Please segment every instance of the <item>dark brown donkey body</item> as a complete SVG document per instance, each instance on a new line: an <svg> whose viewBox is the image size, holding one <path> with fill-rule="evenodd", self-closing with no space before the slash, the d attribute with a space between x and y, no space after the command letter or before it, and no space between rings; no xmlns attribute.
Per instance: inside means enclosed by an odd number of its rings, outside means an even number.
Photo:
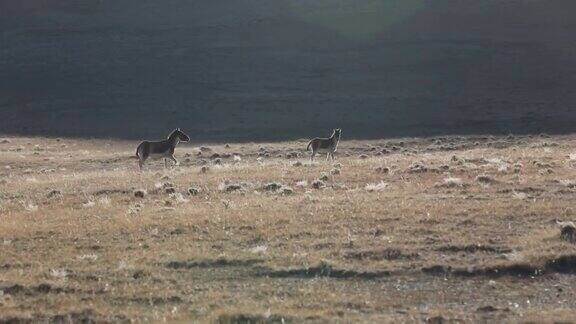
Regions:
<svg viewBox="0 0 576 324"><path fill-rule="evenodd" d="M139 166L141 170L147 159L160 159L164 158L165 166L166 168L168 165L168 159L172 160L177 166L179 163L174 156L175 148L179 142L188 142L191 138L187 135L178 128L171 133L166 140L158 141L144 141L137 147L136 154L139 160Z"/></svg>
<svg viewBox="0 0 576 324"><path fill-rule="evenodd" d="M311 161L313 161L316 154L326 152L327 154L327 160L330 158L334 159L334 154L337 150L338 143L341 137L342 130L339 128L333 130L331 137L327 138L315 138L310 141L308 145L307 150L312 149Z"/></svg>

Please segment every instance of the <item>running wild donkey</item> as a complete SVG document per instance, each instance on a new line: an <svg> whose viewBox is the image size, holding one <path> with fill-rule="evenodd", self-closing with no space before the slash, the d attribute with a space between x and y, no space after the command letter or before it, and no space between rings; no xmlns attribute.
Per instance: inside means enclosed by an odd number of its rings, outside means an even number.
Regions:
<svg viewBox="0 0 576 324"><path fill-rule="evenodd" d="M308 145L307 150L312 149L311 161L313 161L316 154L326 152L327 154L327 161L331 157L334 161L334 154L337 150L338 143L339 143L342 131L339 127L338 129L334 129L332 134L330 138L315 138L310 141Z"/></svg>
<svg viewBox="0 0 576 324"><path fill-rule="evenodd" d="M166 140L158 141L144 141L137 147L136 155L139 160L139 166L141 170L144 164L147 159L160 159L164 158L165 166L166 168L168 165L168 159L172 160L177 165L180 163L175 159L174 154L175 148L180 141L185 142L189 142L190 137L183 132L178 128L171 133Z"/></svg>

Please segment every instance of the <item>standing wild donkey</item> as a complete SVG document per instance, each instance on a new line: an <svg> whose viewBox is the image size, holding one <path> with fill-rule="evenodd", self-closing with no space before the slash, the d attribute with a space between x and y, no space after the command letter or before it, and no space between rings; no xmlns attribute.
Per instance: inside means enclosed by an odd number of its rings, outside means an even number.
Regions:
<svg viewBox="0 0 576 324"><path fill-rule="evenodd" d="M165 166L166 168L168 166L167 159L172 160L177 165L180 163L175 159L174 154L175 148L180 141L185 142L189 142L190 137L180 130L179 127L170 134L166 140L158 141L144 141L137 147L136 155L139 160L139 166L141 170L144 164L147 159L159 159L164 158Z"/></svg>
<svg viewBox="0 0 576 324"><path fill-rule="evenodd" d="M331 157L334 161L334 154L337 150L337 148L341 135L342 131L339 127L338 129L334 129L332 134L330 138L315 138L310 141L308 145L307 150L312 149L311 161L313 161L316 154L326 152L327 156L326 161Z"/></svg>

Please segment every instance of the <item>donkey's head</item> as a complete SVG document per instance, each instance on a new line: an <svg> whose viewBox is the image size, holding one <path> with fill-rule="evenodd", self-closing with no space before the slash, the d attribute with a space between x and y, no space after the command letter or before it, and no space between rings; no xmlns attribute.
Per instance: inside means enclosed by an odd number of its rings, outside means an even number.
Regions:
<svg viewBox="0 0 576 324"><path fill-rule="evenodd" d="M333 135L338 138L340 138L342 132L341 128L338 128L333 130Z"/></svg>
<svg viewBox="0 0 576 324"><path fill-rule="evenodd" d="M188 142L190 141L190 137L178 128L177 128L170 134L169 138L173 139L176 138L180 141L184 142Z"/></svg>

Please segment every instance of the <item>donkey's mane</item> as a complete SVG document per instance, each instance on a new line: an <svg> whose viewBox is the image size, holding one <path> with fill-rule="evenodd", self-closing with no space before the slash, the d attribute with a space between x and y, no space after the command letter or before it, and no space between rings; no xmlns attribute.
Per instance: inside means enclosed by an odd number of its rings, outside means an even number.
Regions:
<svg viewBox="0 0 576 324"><path fill-rule="evenodd" d="M172 139L173 137L174 136L179 132L181 131L178 129L176 129L174 130L169 134L168 139Z"/></svg>

